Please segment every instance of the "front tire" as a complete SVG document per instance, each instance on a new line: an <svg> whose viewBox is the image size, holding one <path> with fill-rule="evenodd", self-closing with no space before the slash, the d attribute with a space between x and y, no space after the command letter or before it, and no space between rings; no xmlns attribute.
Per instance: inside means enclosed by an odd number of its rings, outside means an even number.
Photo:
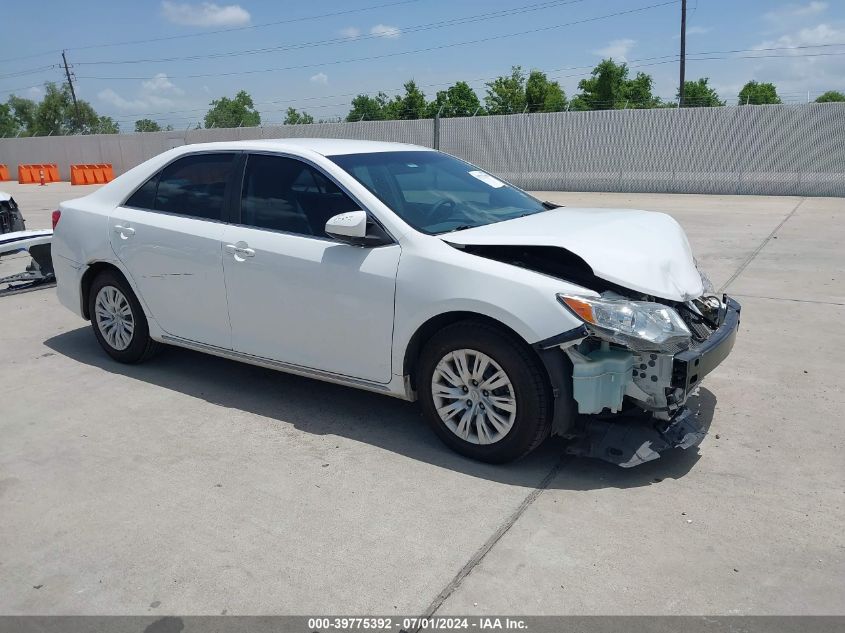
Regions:
<svg viewBox="0 0 845 633"><path fill-rule="evenodd" d="M505 330L481 321L462 321L446 327L432 337L423 350L419 363L418 388L423 414L441 440L454 450L471 458L491 463L504 463L520 458L535 449L550 434L553 404L547 377L539 359L524 342Z"/></svg>
<svg viewBox="0 0 845 633"><path fill-rule="evenodd" d="M125 279L115 271L107 270L97 275L90 287L88 297L88 310L95 336L103 349L114 359L122 363L133 364L143 362L155 354L160 349L160 344L150 338L148 324L140 304Z"/></svg>

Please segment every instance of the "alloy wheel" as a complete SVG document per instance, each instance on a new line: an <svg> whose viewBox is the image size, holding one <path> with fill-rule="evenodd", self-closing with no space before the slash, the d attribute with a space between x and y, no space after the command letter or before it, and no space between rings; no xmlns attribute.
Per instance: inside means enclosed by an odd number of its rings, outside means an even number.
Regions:
<svg viewBox="0 0 845 633"><path fill-rule="evenodd" d="M97 325L100 332L107 343L115 350L122 351L126 349L132 341L135 328L135 321L129 301L123 293L116 287L108 285L101 288L96 296L94 308Z"/></svg>
<svg viewBox="0 0 845 633"><path fill-rule="evenodd" d="M469 349L458 349L448 353L438 362L433 373L431 385L435 408L441 420L450 431L463 440L475 444L493 444L504 438L511 429L516 418L517 406L514 388L508 375L496 361L484 353Z"/></svg>

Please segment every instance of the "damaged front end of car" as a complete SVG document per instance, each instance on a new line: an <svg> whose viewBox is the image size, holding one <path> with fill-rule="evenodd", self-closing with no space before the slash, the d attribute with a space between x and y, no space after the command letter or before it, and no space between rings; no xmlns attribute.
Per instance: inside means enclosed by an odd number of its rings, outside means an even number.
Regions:
<svg viewBox="0 0 845 633"><path fill-rule="evenodd" d="M686 449L699 445L706 433L696 414L685 405L706 375L726 358L733 346L740 319L740 305L726 295L719 297L709 292L686 302L672 302L644 296L623 296L614 291L604 291L599 298L574 295L559 295L558 301L584 322L581 331L572 333L567 341L560 341L551 347L543 345L546 358L550 352L565 354L572 369L572 395L579 415L576 424L554 430L572 440L567 452L598 458L627 468L657 458L660 452L672 448Z"/></svg>
<svg viewBox="0 0 845 633"><path fill-rule="evenodd" d="M680 225L667 214L636 210L564 208L449 235L448 243L466 253L559 279L572 289L557 294L557 303L581 325L534 344L549 374L555 397L553 433L571 440L567 450L629 467L657 458L662 450L697 446L706 433L697 415L687 407L688 400L706 374L723 361L733 347L740 316L740 305L726 295L718 296L695 260L686 235Z"/></svg>

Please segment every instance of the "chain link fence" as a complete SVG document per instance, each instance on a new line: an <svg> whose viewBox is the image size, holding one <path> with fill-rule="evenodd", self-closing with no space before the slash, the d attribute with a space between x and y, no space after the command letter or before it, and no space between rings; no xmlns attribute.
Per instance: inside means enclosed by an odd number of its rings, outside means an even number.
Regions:
<svg viewBox="0 0 845 633"><path fill-rule="evenodd" d="M845 196L845 103L821 104L541 113L430 120L370 121L223 129L206 129L133 134L0 139L0 159L14 174L18 163L58 163L63 178L67 180L71 163L110 163L120 173L168 149L188 143L269 138L332 137L402 142L434 147L467 160L523 188L534 190L827 196Z"/></svg>

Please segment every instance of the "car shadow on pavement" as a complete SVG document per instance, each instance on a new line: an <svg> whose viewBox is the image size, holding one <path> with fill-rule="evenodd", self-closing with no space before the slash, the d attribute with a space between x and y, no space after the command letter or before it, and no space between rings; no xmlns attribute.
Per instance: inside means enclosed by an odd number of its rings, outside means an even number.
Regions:
<svg viewBox="0 0 845 633"><path fill-rule="evenodd" d="M77 362L197 398L222 407L237 409L282 423L292 424L298 430L317 435L337 435L461 473L507 484L534 487L540 483L565 453L566 442L560 438L552 438L527 457L512 464L495 466L473 461L456 454L441 443L424 421L416 404L373 393L279 372L175 347L169 347L149 362L138 365L124 365L112 360L102 351L88 326L54 336L44 342L47 347ZM638 487L658 484L665 479L678 479L691 470L699 458L697 449L667 451L660 459L627 470L598 460L578 457L565 457L564 465L548 485L552 488L579 490ZM712 393L702 388L693 405L699 407L699 421L708 429L712 420L716 400Z"/></svg>

